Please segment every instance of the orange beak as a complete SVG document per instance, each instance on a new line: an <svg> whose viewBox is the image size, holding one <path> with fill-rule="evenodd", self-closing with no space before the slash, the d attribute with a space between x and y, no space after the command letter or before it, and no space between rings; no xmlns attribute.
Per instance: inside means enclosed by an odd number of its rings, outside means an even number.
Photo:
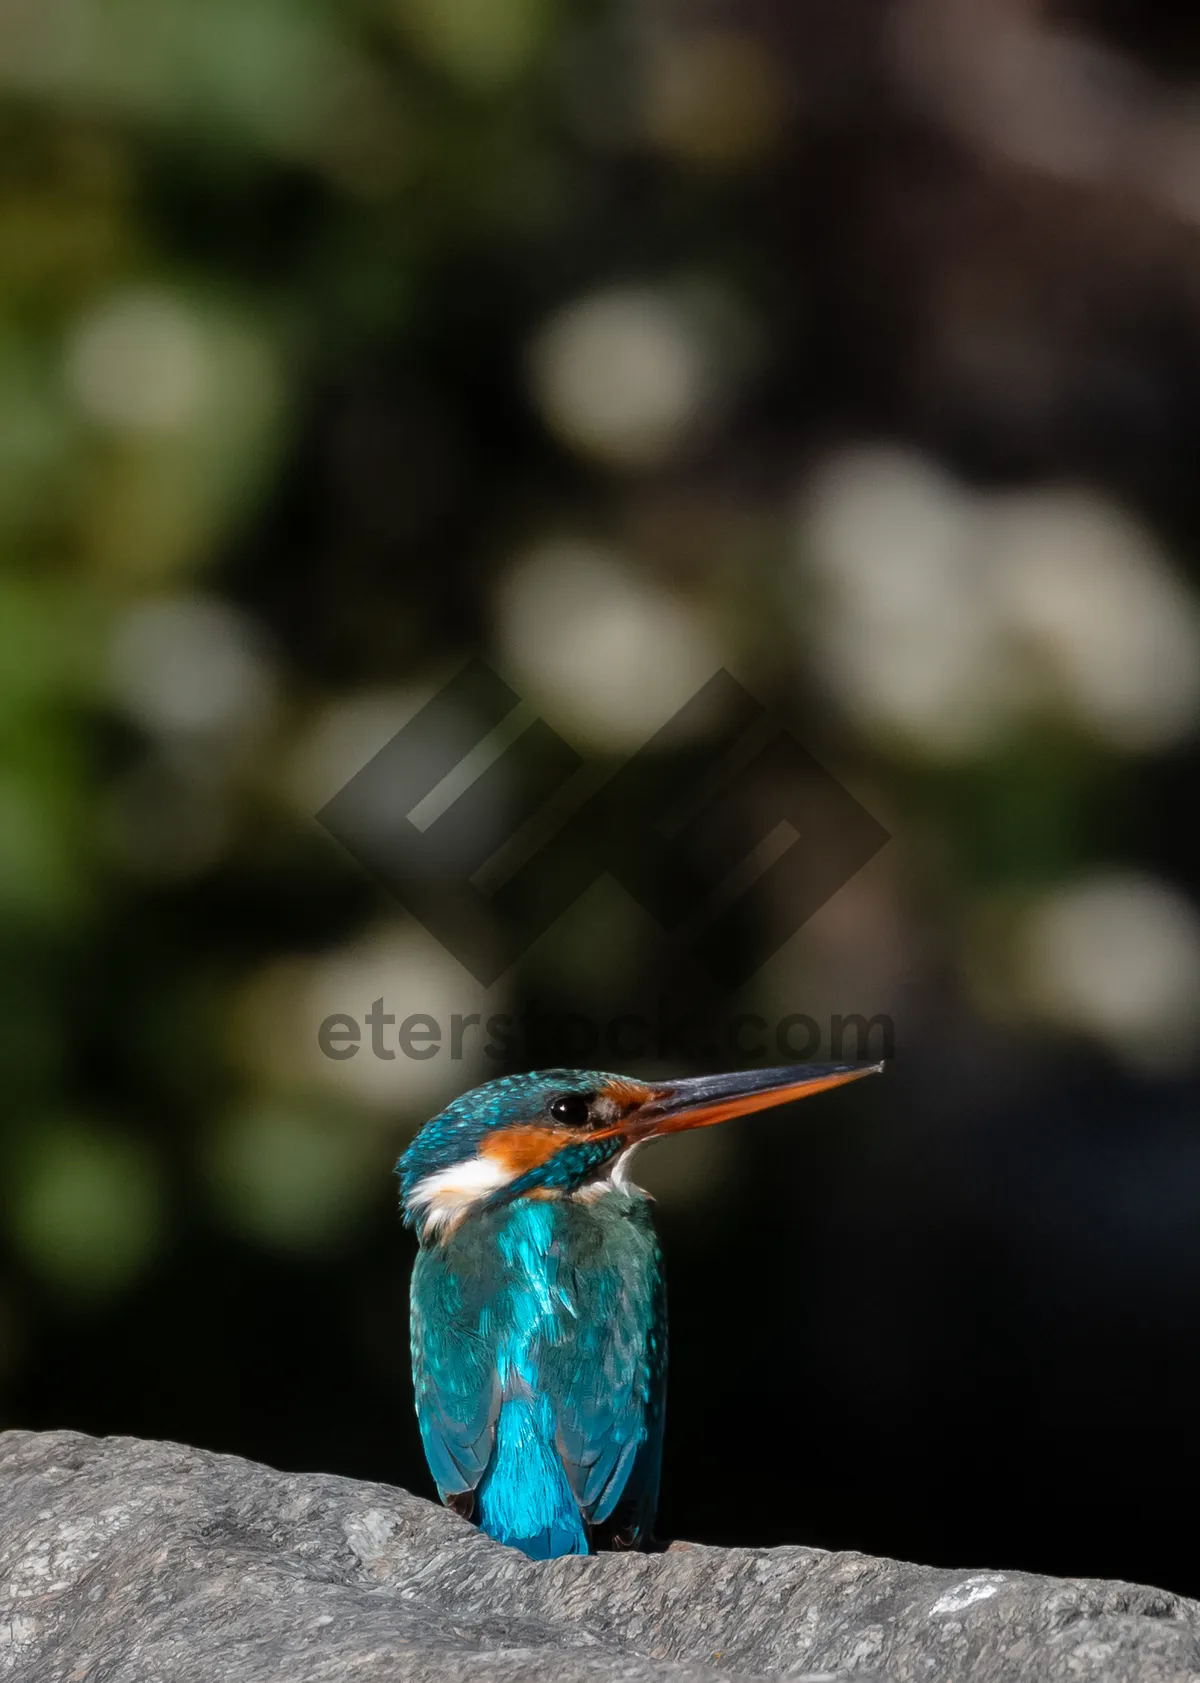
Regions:
<svg viewBox="0 0 1200 1683"><path fill-rule="evenodd" d="M682 1079L654 1089L651 1097L612 1131L625 1134L631 1142L690 1128L709 1126L816 1094L882 1071L883 1062L872 1063L805 1065Z"/></svg>

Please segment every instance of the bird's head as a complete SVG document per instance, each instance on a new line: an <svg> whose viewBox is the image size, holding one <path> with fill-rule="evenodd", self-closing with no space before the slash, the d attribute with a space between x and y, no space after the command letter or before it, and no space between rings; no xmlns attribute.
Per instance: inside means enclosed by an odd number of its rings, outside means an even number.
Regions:
<svg viewBox="0 0 1200 1683"><path fill-rule="evenodd" d="M797 1066L650 1083L602 1071L557 1069L498 1078L465 1094L424 1125L397 1165L406 1222L417 1227L421 1240L447 1233L472 1213L525 1196L588 1196L610 1185L623 1186L623 1170L634 1148L655 1136L715 1123L818 1093L880 1070L881 1064L854 1063Z"/></svg>

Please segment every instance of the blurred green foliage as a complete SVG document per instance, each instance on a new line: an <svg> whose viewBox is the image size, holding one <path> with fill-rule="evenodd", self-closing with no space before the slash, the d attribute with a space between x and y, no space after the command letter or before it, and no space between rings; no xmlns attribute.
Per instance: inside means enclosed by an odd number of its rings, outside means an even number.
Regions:
<svg viewBox="0 0 1200 1683"><path fill-rule="evenodd" d="M552 158L540 88L558 25L544 0L359 3L235 0L202 7L135 0L4 1L0 8L0 1022L4 1082L3 1199L12 1266L83 1297L120 1291L175 1237L194 1182L233 1225L286 1248L319 1243L351 1223L388 1152L373 1133L294 1082L263 1089L241 1069L229 1016L247 968L316 933L293 896L314 894L312 845L273 786L273 760L310 700L312 680L294 660L284 709L190 717L184 691L172 719L155 716L173 667L140 678L137 605L191 598L203 578L255 578L237 558L265 513L329 374L349 357L372 357L412 315L443 250L489 224L537 219ZM226 680L273 685L272 660L247 653ZM195 686L220 652L220 626L192 654ZM336 907L317 915L327 937L348 924ZM337 543L328 558L330 588L339 590ZM287 597L288 539L276 545ZM240 930L238 899L258 900Z"/></svg>

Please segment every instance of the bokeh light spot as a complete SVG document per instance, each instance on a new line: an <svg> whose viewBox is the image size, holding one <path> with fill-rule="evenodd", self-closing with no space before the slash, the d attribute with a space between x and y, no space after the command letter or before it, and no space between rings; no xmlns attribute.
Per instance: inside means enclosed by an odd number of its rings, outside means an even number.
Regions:
<svg viewBox="0 0 1200 1683"><path fill-rule="evenodd" d="M51 1121L27 1137L17 1148L8 1190L11 1236L21 1254L41 1275L68 1292L82 1296L103 1295L124 1288L151 1261L162 1237L163 1195L158 1168L146 1148L134 1140L81 1125Z"/></svg>
<svg viewBox="0 0 1200 1683"><path fill-rule="evenodd" d="M517 562L505 576L497 605L497 632L522 694L534 701L547 720L575 737L612 749L637 747L695 694L721 664L721 650L703 614L683 593L671 593L625 564L617 553L579 539L565 538L546 542Z"/></svg>
<svg viewBox="0 0 1200 1683"><path fill-rule="evenodd" d="M535 57L547 33L552 14L551 0L393 0L395 16L411 43L431 62L466 84L487 87L504 83L525 70Z"/></svg>
<svg viewBox="0 0 1200 1683"><path fill-rule="evenodd" d="M785 105L783 82L763 45L748 35L713 31L675 37L664 44L647 79L645 125L649 135L662 149L682 159L714 168L733 168L751 163L766 154L780 139Z"/></svg>
<svg viewBox="0 0 1200 1683"><path fill-rule="evenodd" d="M68 347L67 369L69 385L83 411L96 422L122 432L155 434L182 430L194 421L206 397L203 334L199 322L183 304L166 294L146 289L116 295L94 307L78 324Z"/></svg>
<svg viewBox="0 0 1200 1683"><path fill-rule="evenodd" d="M819 467L806 488L797 534L801 569L818 588L806 599L814 662L847 712L873 733L898 736L933 757L975 757L1030 719L1064 719L1116 750L1135 752L1179 742L1192 734L1200 717L1200 616L1195 599L1142 526L1121 507L1091 491L1063 488L997 495L975 493L914 452L862 446L839 454Z"/></svg>
<svg viewBox="0 0 1200 1683"><path fill-rule="evenodd" d="M1145 531L1121 509L1096 495L1071 490L1015 494L996 502L984 516L991 584L1008 627L1041 665L1042 678L1080 720L1116 746L1132 750L1161 747L1183 739L1195 729L1200 704L1200 621L1194 600Z"/></svg>
<svg viewBox="0 0 1200 1683"><path fill-rule="evenodd" d="M1144 1073L1161 1073L1192 1062L1200 1052L1200 914L1191 902L1167 885L1149 878L1110 874L1057 889L1031 910L1023 934L1023 956L1030 999L1048 1020L1090 1034Z"/></svg>
<svg viewBox="0 0 1200 1683"><path fill-rule="evenodd" d="M820 585L811 623L813 660L832 693L869 731L898 737L933 757L958 758L976 753L995 739L1011 715L1011 674L1003 659L998 625L989 600L977 589L971 558L972 510L968 496L932 463L912 452L862 446L823 463L806 490L798 533L800 560Z"/></svg>
<svg viewBox="0 0 1200 1683"><path fill-rule="evenodd" d="M502 988L484 989L429 933L415 925L377 927L315 958L281 957L251 974L233 1001L231 1031L236 1057L257 1080L279 1091L300 1090L326 1095L367 1122L423 1121L456 1094L496 1072L482 1052L489 1037L481 1024L507 1004ZM320 1029L327 1017L352 1016L361 1030L357 1052L346 1058L329 1058L320 1050ZM412 1016L432 1017L441 1032L431 1055L410 1056L400 1047L399 1026ZM367 1020L377 999L394 1022L372 1029ZM455 1035L454 1020L477 1013L480 1022Z"/></svg>
<svg viewBox="0 0 1200 1683"><path fill-rule="evenodd" d="M151 598L132 607L117 625L111 648L110 667L115 693L132 717L147 730L155 733L235 737L259 734L271 718L275 700L275 679L262 636L249 618L221 600L196 597Z"/></svg>
<svg viewBox="0 0 1200 1683"><path fill-rule="evenodd" d="M714 392L712 363L697 319L666 292L632 287L597 293L568 305L541 328L531 344L528 361L533 397L548 426L570 447L605 464L622 467L648 466L667 460L686 444Z"/></svg>
<svg viewBox="0 0 1200 1683"><path fill-rule="evenodd" d="M315 1114L277 1099L229 1116L211 1140L207 1164L214 1196L225 1217L253 1237L284 1248L306 1248L329 1242L354 1223L377 1175L382 1184L390 1166L382 1156L374 1163L360 1132L342 1119Z"/></svg>

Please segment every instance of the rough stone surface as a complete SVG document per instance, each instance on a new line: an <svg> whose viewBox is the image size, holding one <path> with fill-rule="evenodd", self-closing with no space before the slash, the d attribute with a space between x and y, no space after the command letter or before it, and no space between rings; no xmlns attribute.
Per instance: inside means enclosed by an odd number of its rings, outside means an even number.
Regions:
<svg viewBox="0 0 1200 1683"><path fill-rule="evenodd" d="M1200 1605L1166 1593L1119 1583L1055 1580L1008 1572L938 1570L865 1556L808 1549L728 1550L677 1544L664 1554L531 1563L430 1503L400 1490L320 1475L288 1475L237 1459L168 1444L57 1433L0 1434L0 1676L31 1683L442 1683L468 1677L481 1683L636 1683L814 1677L870 1683L1008 1683L1013 1680L1200 1681Z"/></svg>

